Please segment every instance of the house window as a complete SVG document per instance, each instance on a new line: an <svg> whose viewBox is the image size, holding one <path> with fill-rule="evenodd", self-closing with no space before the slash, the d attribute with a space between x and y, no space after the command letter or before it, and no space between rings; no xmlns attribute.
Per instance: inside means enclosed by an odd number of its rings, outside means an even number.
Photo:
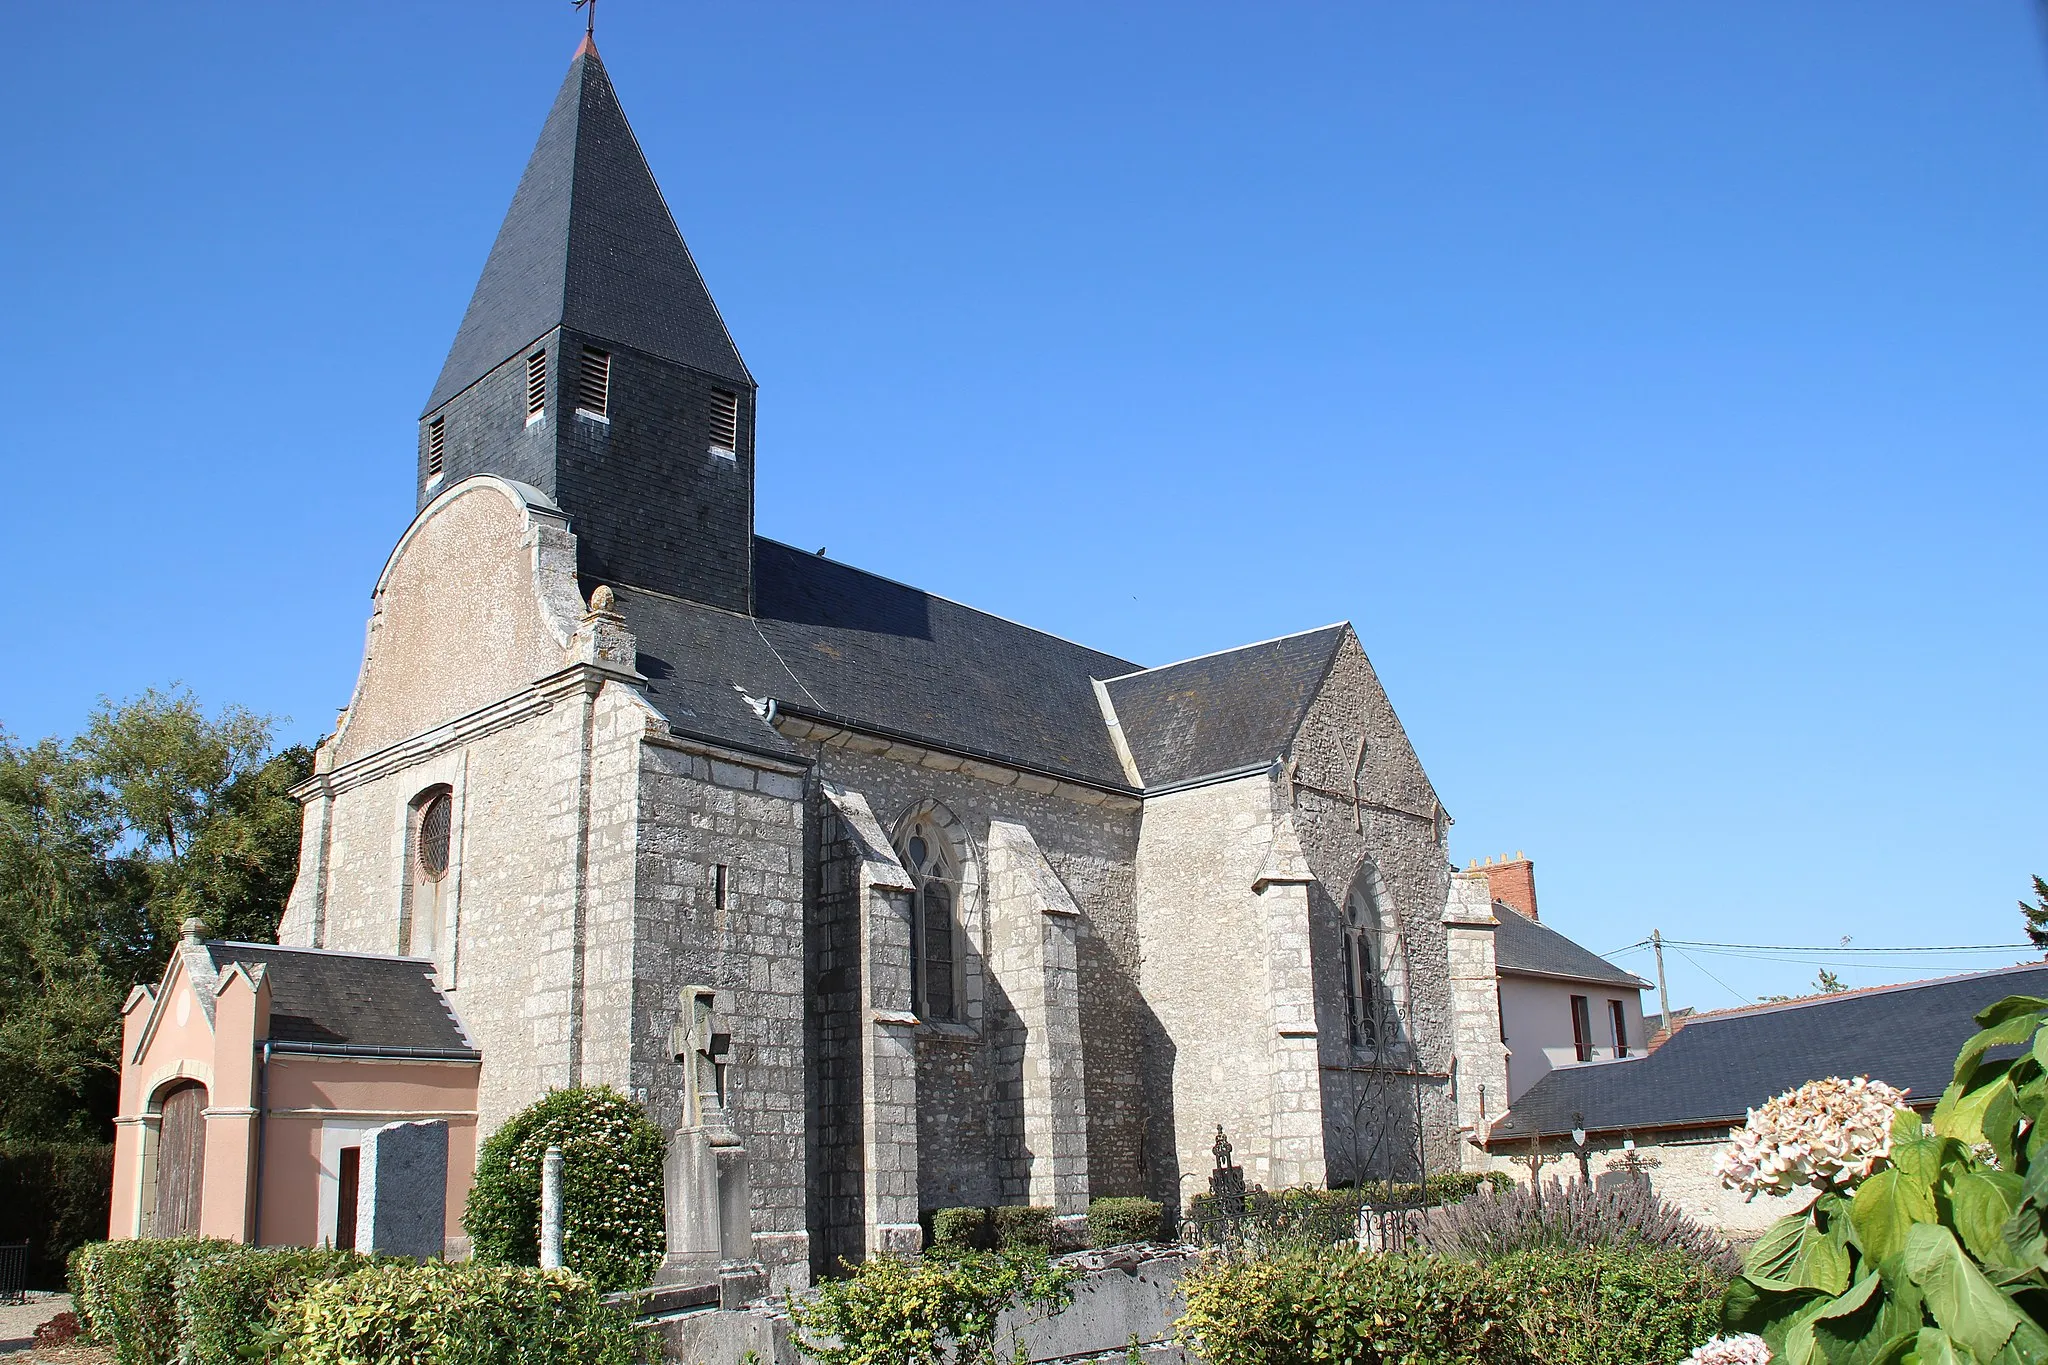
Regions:
<svg viewBox="0 0 2048 1365"><path fill-rule="evenodd" d="M715 912L724 913L727 908L729 867L725 864L715 864L712 870L713 907Z"/></svg>
<svg viewBox="0 0 2048 1365"><path fill-rule="evenodd" d="M730 454L737 452L737 420L738 398L736 393L713 389L711 397L710 446L714 450Z"/></svg>
<svg viewBox="0 0 2048 1365"><path fill-rule="evenodd" d="M547 355L544 349L529 355L527 362L527 420L529 424L541 419L545 414L547 379Z"/></svg>
<svg viewBox="0 0 2048 1365"><path fill-rule="evenodd" d="M1592 1031L1589 998L1581 995L1571 995L1570 1002L1576 1059L1581 1063L1592 1059Z"/></svg>
<svg viewBox="0 0 2048 1365"><path fill-rule="evenodd" d="M912 906L913 996L917 1013L927 1021L956 1022L960 1021L961 969L958 922L961 876L959 861L949 839L929 817L919 817L908 826L898 851L914 885Z"/></svg>
<svg viewBox="0 0 2048 1365"><path fill-rule="evenodd" d="M452 790L446 786L436 786L417 797L409 809L409 847L407 892L400 919L398 952L403 956L435 957L442 946L448 901L452 822Z"/></svg>
<svg viewBox="0 0 2048 1365"><path fill-rule="evenodd" d="M590 347L584 347L581 354L581 362L578 380L578 411L600 417L608 417L608 408L611 358L609 353Z"/></svg>
<svg viewBox="0 0 2048 1365"><path fill-rule="evenodd" d="M1622 1058L1629 1056L1629 1046L1628 1042L1625 1010L1622 1000L1609 999L1608 1004L1615 1057Z"/></svg>
<svg viewBox="0 0 2048 1365"><path fill-rule="evenodd" d="M1346 902L1343 967L1348 1034L1351 1046L1379 1050L1396 1046L1401 1037L1401 1013L1406 987L1405 945L1389 911L1386 892L1376 867L1369 860L1361 871Z"/></svg>
<svg viewBox="0 0 2048 1365"><path fill-rule="evenodd" d="M444 418L436 417L429 422L427 444L427 474L429 482L440 479L444 469L445 441Z"/></svg>

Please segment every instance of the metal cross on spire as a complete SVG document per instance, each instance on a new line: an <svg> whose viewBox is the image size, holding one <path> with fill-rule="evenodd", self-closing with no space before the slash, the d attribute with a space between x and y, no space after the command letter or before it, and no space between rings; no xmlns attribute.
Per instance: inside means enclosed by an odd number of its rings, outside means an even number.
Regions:
<svg viewBox="0 0 2048 1365"><path fill-rule="evenodd" d="M572 7L586 12L586 36L594 40L594 24L597 0L572 0Z"/></svg>

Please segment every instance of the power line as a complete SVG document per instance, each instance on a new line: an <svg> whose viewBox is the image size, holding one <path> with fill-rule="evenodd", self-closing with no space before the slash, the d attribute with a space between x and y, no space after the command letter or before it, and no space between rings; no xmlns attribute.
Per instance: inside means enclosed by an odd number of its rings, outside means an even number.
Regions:
<svg viewBox="0 0 2048 1365"><path fill-rule="evenodd" d="M1743 1004L1753 1003L1751 997L1743 996L1715 975L1682 949L1678 949L1679 954L1699 970L1713 980L1731 995Z"/></svg>
<svg viewBox="0 0 2048 1365"><path fill-rule="evenodd" d="M1810 946L1728 943L1666 939L1662 941L1670 947L1687 947L1710 952L1740 950L1823 955L1830 958L1877 954L1971 953L2019 950L2038 950L2031 942L1966 945L1940 945L1861 947L1840 944ZM1613 958L1650 946L1650 940L1644 939L1598 956Z"/></svg>

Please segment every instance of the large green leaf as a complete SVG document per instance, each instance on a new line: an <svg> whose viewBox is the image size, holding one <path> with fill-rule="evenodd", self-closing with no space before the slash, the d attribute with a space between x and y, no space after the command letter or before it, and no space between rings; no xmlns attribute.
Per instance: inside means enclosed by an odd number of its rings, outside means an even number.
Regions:
<svg viewBox="0 0 2048 1365"><path fill-rule="evenodd" d="M2018 1179L1995 1172L1966 1171L1954 1179L1949 1195L1953 1226L1964 1246L1978 1260L2002 1265L2013 1263L2013 1253L2005 1239L2004 1230L2021 1195L2021 1183Z"/></svg>
<svg viewBox="0 0 2048 1365"><path fill-rule="evenodd" d="M2010 1259L2014 1264L2033 1267L2048 1265L2048 1228L2044 1228L2040 1209L2033 1202L2023 1202L2002 1228L2002 1235L2011 1253Z"/></svg>
<svg viewBox="0 0 2048 1365"><path fill-rule="evenodd" d="M1918 1335L1915 1347L1917 1359L1914 1365L1976 1365L1976 1356L1955 1341L1946 1333L1934 1328L1922 1328Z"/></svg>
<svg viewBox="0 0 2048 1365"><path fill-rule="evenodd" d="M2028 996L2017 995L2006 997L1974 1015L1974 1021L1982 1028L1990 1028L2020 1015L2039 1015L2048 1010L2048 999Z"/></svg>
<svg viewBox="0 0 2048 1365"><path fill-rule="evenodd" d="M1985 1278L1947 1227L1918 1223L1908 1232L1904 1263L1908 1277L1923 1291L1928 1311L1951 1338L1986 1359L1998 1354L2022 1324L2022 1314Z"/></svg>
<svg viewBox="0 0 2048 1365"><path fill-rule="evenodd" d="M1752 1333L1760 1336L1781 1356L1786 1353L1788 1336L1796 1325L1803 1325L1807 1318L1827 1306L1831 1298L1808 1290L1781 1291L1759 1284L1746 1275L1736 1275L1722 1298L1722 1324L1728 1331ZM1812 1337L1809 1331L1804 1338L1810 1351Z"/></svg>
<svg viewBox="0 0 2048 1365"><path fill-rule="evenodd" d="M1995 1101L2012 1094L2012 1083L2006 1071L2010 1066L2009 1061L1989 1064L2002 1069L1995 1077L1979 1076L1974 1084L1966 1089L1961 1082L1950 1083L1933 1112L1932 1122L1937 1135L1970 1144L1985 1141L1987 1137L1985 1125L1987 1112Z"/></svg>
<svg viewBox="0 0 2048 1365"><path fill-rule="evenodd" d="M1894 1169L1879 1172L1862 1182L1855 1192L1851 1214L1858 1242L1865 1254L1883 1264L1904 1253L1909 1231L1916 1226L1936 1223L1938 1216L1929 1186L1907 1172Z"/></svg>
<svg viewBox="0 0 2048 1365"><path fill-rule="evenodd" d="M1901 1110L1894 1117L1891 1132L1890 1165L1913 1174L1930 1187L1939 1179L1948 1139L1929 1133L1919 1115L1909 1110Z"/></svg>
<svg viewBox="0 0 2048 1365"><path fill-rule="evenodd" d="M1832 1295L1841 1295L1849 1286L1851 1265L1849 1252L1838 1236L1832 1237L1810 1226L1801 1242L1795 1280L1800 1286L1816 1289Z"/></svg>
<svg viewBox="0 0 2048 1365"><path fill-rule="evenodd" d="M1992 1145L1999 1168L2009 1172L2017 1171L2019 1164L2018 1128L2022 1117L2018 1096L2009 1073L1993 1091L1992 1097L1979 1122L1985 1139Z"/></svg>
<svg viewBox="0 0 2048 1365"><path fill-rule="evenodd" d="M1830 1365L1882 1365L1911 1347L1922 1321L1919 1299L1908 1283L1905 1296L1888 1293L1878 1274L1866 1275L1812 1319L1812 1328L1818 1353Z"/></svg>
<svg viewBox="0 0 2048 1365"><path fill-rule="evenodd" d="M1778 1281L1788 1286L1794 1281L1795 1267L1804 1237L1812 1224L1804 1212L1784 1216L1772 1224L1746 1251L1743 1258L1744 1273L1754 1278Z"/></svg>
<svg viewBox="0 0 2048 1365"><path fill-rule="evenodd" d="M2011 1015L1983 1029L1966 1042L1957 1057L1952 1078L1958 1082L1970 1079L1980 1060L1989 1049L2000 1046L2014 1046L2029 1042L2042 1022L2036 1010Z"/></svg>

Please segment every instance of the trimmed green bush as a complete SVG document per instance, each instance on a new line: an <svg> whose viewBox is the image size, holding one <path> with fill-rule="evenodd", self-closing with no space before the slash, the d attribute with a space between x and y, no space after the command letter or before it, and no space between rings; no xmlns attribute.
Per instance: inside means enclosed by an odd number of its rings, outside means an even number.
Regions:
<svg viewBox="0 0 2048 1365"><path fill-rule="evenodd" d="M70 1258L70 1281L75 1304L94 1339L113 1351L118 1365L170 1365L177 1355L180 1329L177 1308L176 1278L179 1271L193 1262L230 1257L244 1250L239 1244L215 1239L135 1239L84 1244Z"/></svg>
<svg viewBox="0 0 2048 1365"><path fill-rule="evenodd" d="M608 1086L554 1090L506 1122L483 1145L462 1222L479 1263L528 1266L537 1264L541 1166L547 1147L560 1146L564 1155L564 1263L604 1291L638 1288L646 1283L665 1251L663 1179L666 1140L640 1107Z"/></svg>
<svg viewBox="0 0 2048 1365"><path fill-rule="evenodd" d="M234 1254L187 1259L174 1273L176 1312L181 1345L179 1365L237 1365L258 1354L276 1322L311 1282L341 1278L369 1264L369 1258L348 1250L271 1247L242 1249Z"/></svg>
<svg viewBox="0 0 2048 1365"><path fill-rule="evenodd" d="M817 1365L988 1365L996 1359L994 1336L998 1314L1020 1303L1049 1314L1069 1301L1074 1272L1050 1266L1042 1250L954 1253L936 1248L917 1262L888 1256L870 1258L844 1278L821 1282L810 1299L791 1303L795 1342Z"/></svg>
<svg viewBox="0 0 2048 1365"><path fill-rule="evenodd" d="M1517 1253L1492 1264L1488 1270L1507 1293L1531 1356L1547 1365L1662 1365L1682 1361L1693 1348L1717 1334L1728 1273L1682 1252L1607 1249Z"/></svg>
<svg viewBox="0 0 2048 1365"><path fill-rule="evenodd" d="M1087 1209L1087 1225L1090 1241L1095 1247L1107 1247L1152 1241L1160 1237L1164 1210L1159 1201L1140 1197L1106 1197L1092 1200Z"/></svg>
<svg viewBox="0 0 2048 1365"><path fill-rule="evenodd" d="M1581 1249L1528 1252L1489 1262L1419 1254L1380 1256L1336 1248L1268 1257L1215 1256L1182 1281L1190 1305L1179 1330L1212 1365L1305 1365L1309 1362L1385 1365L1672 1365L1715 1334L1726 1275L1708 1264L1671 1251Z"/></svg>
<svg viewBox="0 0 2048 1365"><path fill-rule="evenodd" d="M570 1272L430 1261L417 1264L373 1264L341 1279L316 1282L278 1316L276 1339L284 1365L631 1365L650 1356L645 1337L622 1311L606 1305L590 1282Z"/></svg>
<svg viewBox="0 0 2048 1365"><path fill-rule="evenodd" d="M965 1250L988 1250L992 1242L989 1210L979 1207L955 1207L936 1210L932 1220L932 1242L934 1246Z"/></svg>
<svg viewBox="0 0 2048 1365"><path fill-rule="evenodd" d="M997 1206L990 1211L996 1247L1002 1250L1033 1248L1045 1249L1051 1247L1054 1230L1054 1210L1047 1206Z"/></svg>
<svg viewBox="0 0 2048 1365"><path fill-rule="evenodd" d="M68 1257L78 1246L105 1238L110 1215L113 1150L109 1143L11 1142L0 1146L0 1244L25 1243L29 1246L28 1287L57 1290L64 1287Z"/></svg>
<svg viewBox="0 0 2048 1365"><path fill-rule="evenodd" d="M1177 1328L1189 1346L1211 1365L1306 1365L1310 1362L1345 1362L1349 1365L1521 1365L1522 1341L1506 1291L1482 1266L1469 1262L1419 1256L1362 1256L1350 1251L1327 1250L1269 1257L1215 1256L1182 1279L1188 1307Z"/></svg>

